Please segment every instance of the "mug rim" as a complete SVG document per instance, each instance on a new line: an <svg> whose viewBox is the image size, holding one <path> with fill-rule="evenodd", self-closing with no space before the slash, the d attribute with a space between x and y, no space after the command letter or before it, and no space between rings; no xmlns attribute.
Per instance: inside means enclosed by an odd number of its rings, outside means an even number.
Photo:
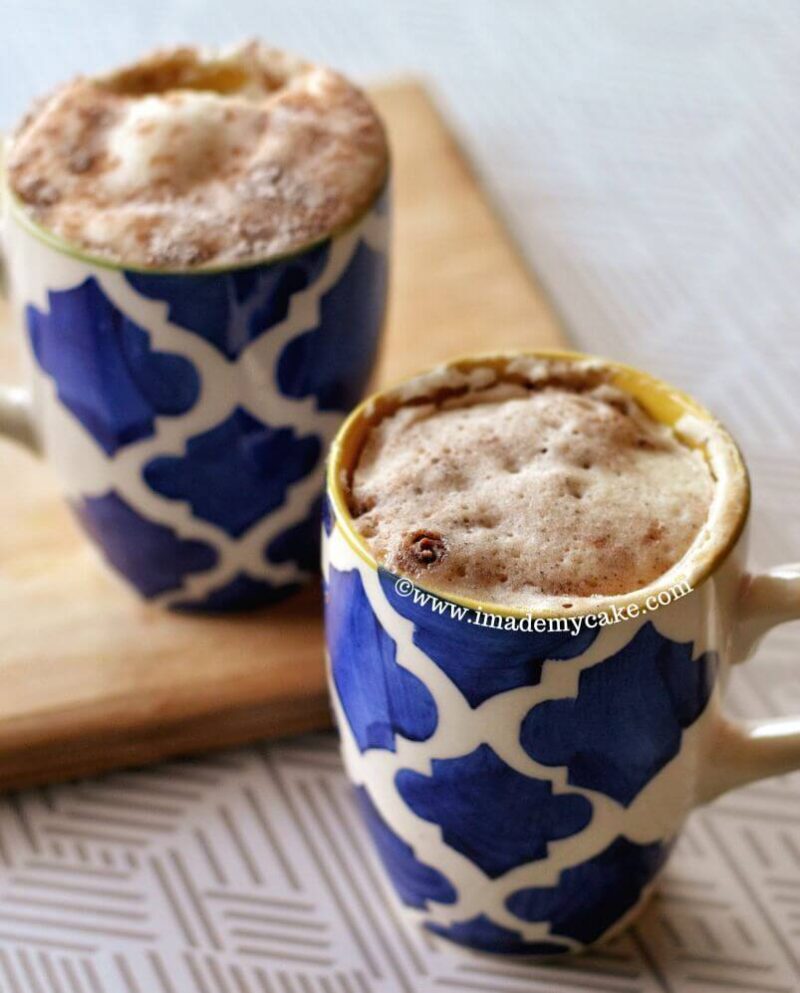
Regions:
<svg viewBox="0 0 800 993"><path fill-rule="evenodd" d="M323 235L286 252L240 262L215 265L187 267L162 267L123 263L82 249L32 218L22 201L9 183L7 175L1 166L4 156L0 154L0 173L2 177L2 190L9 205L9 215L30 235L57 253L91 266L117 272L130 272L156 276L179 276L184 277L217 275L282 264L302 256L328 241L334 241L355 229L371 211L390 186L392 168L391 153L387 146L387 159L385 171L381 181L372 197L352 218L332 228Z"/></svg>
<svg viewBox="0 0 800 993"><path fill-rule="evenodd" d="M647 613L646 600L661 593L670 592L681 582L689 582L692 592L721 567L739 541L748 520L751 503L751 488L748 470L740 449L726 427L704 406L687 393L642 370L623 362L566 349L514 349L458 356L373 393L352 410L339 429L329 449L325 489L347 544L370 569L411 582L423 592L478 612L519 619L527 617L560 618L606 613L636 605L641 613ZM354 525L345 494L345 482L359 455L368 430L386 415L401 407L408 398L403 389L427 374L454 369L461 372L484 366L500 370L516 359L594 363L612 374L609 382L640 403L656 421L673 428L684 414L693 416L711 429L707 437L691 446L703 449L711 470L711 453L725 465L726 479L714 478L723 503L721 521L717 521L718 533L711 534L708 546L691 556L700 536L709 528L714 502L704 525L683 558L649 584L623 594L592 597L548 597L542 606L524 607L471 598L413 580L380 564ZM571 602L553 605L554 598ZM683 443L692 445L691 438L682 438ZM714 453L705 448L715 442Z"/></svg>

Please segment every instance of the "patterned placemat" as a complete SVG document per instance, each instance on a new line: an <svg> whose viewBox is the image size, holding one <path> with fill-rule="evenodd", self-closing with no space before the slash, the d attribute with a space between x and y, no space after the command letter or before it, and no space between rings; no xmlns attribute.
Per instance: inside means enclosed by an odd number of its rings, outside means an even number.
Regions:
<svg viewBox="0 0 800 993"><path fill-rule="evenodd" d="M635 929L596 953L551 965L520 962L466 952L403 923L359 821L331 734L131 772L15 796L0 807L0 991L11 993L408 993L436 991L607 991L611 993L722 989L772 993L796 991L800 954L800 782L780 779L729 796L691 818L653 902Z"/></svg>
<svg viewBox="0 0 800 993"><path fill-rule="evenodd" d="M268 18L259 0L226 0L224 30L231 38L255 32L366 75L411 68L427 74L529 258L550 288L580 346L640 364L696 394L731 424L751 464L755 486L754 553L759 564L800 559L800 341L796 326L800 305L800 171L796 150L800 124L800 8L789 0L677 0L673 2L502 0L394 1L392 13L370 0L343 0L323 8L307 0L270 5ZM657 898L638 927L600 955L551 966L516 965L463 953L400 927L354 814L331 739L313 738L16 797L0 805L0 992L19 993L428 993L435 990L564 993L622 991L789 993L800 989L800 777L773 780L730 795L692 817ZM17 0L0 73L0 109L5 127L42 86L77 70L112 63L160 40L215 37L220 20L218 0L143 0L120 11L103 0L82 0L80 22L72 5ZM730 694L732 711L753 716L800 711L799 631L795 624L771 635L758 659L736 675Z"/></svg>

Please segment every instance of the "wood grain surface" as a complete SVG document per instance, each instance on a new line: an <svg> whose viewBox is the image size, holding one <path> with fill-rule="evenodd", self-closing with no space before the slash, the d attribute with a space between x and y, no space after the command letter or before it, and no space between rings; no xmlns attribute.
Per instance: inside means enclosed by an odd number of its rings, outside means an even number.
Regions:
<svg viewBox="0 0 800 993"><path fill-rule="evenodd" d="M320 593L312 587L277 608L228 618L186 618L143 605L104 568L94 550L82 537L58 493L57 483L47 467L0 439L0 789L83 776L116 767L327 726L330 720L324 677ZM404 82L374 90L373 95L387 122L394 158L395 210L391 304L378 381L393 381L442 359L474 350L562 345L564 336L549 304L525 268L426 93L414 83ZM19 357L11 335L4 333L0 342L0 379L11 382L18 377Z"/></svg>

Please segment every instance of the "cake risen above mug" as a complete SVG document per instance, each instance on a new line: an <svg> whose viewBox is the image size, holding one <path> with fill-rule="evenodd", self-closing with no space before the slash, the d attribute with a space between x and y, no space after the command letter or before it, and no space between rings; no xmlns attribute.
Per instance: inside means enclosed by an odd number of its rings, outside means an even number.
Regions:
<svg viewBox="0 0 800 993"><path fill-rule="evenodd" d="M446 592L492 602L534 607L541 596L587 597L623 594L646 586L681 560L708 517L714 480L701 452L684 444L671 429L653 420L635 400L607 382L597 368L550 363L527 382L510 380L403 406L371 428L353 475L350 498L356 526L382 565Z"/></svg>
<svg viewBox="0 0 800 993"><path fill-rule="evenodd" d="M382 124L364 94L338 73L252 42L217 54L186 46L158 53L102 77L80 77L63 85L36 105L14 134L8 159L9 183L34 220L60 237L93 253L127 265L185 267L238 263L290 253L349 224L369 207L387 177L388 151Z"/></svg>

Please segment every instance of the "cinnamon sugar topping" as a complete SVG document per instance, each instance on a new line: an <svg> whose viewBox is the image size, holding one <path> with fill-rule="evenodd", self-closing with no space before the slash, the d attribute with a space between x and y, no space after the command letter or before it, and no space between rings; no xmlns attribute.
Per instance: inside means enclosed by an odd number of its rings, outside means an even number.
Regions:
<svg viewBox="0 0 800 993"><path fill-rule="evenodd" d="M10 185L34 220L89 252L131 265L181 268L245 262L288 253L346 226L368 207L385 183L388 155L383 127L365 95L339 74L253 42L218 54L187 47L163 51L105 77L74 79L40 102L17 128L7 160Z"/></svg>

